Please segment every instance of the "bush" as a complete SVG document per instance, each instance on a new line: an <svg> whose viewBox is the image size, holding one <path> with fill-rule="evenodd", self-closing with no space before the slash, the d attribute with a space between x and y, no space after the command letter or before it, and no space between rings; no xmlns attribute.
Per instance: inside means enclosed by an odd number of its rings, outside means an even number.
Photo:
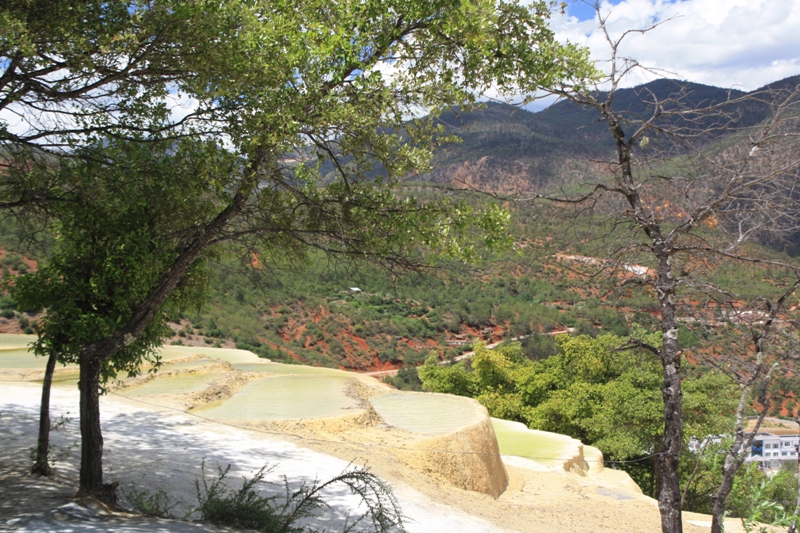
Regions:
<svg viewBox="0 0 800 533"><path fill-rule="evenodd" d="M13 317L13 309L17 309L17 302L9 295L0 295L0 309L3 309L5 311L12 310L12 316L6 316L7 319Z"/></svg>
<svg viewBox="0 0 800 533"><path fill-rule="evenodd" d="M162 490L152 493L144 489L133 488L122 491L123 498L127 500L135 512L147 516L162 518L175 518L172 511L178 506L180 502L172 502L167 493Z"/></svg>
<svg viewBox="0 0 800 533"><path fill-rule="evenodd" d="M387 384L391 385L400 390L420 391L422 384L417 372L417 368L413 366L406 366L398 370L397 376L393 377L388 377L384 380Z"/></svg>
<svg viewBox="0 0 800 533"><path fill-rule="evenodd" d="M322 492L333 485L344 484L352 494L358 495L368 510L355 520L346 522L343 532L366 531L361 524L368 518L375 533L387 533L394 528L404 532L403 518L396 500L389 487L374 475L363 469L349 468L327 482L304 483L300 488L293 490L289 487L288 480L284 478L284 494L282 498L278 496L262 496L258 490L271 470L264 466L250 479L244 478L241 487L237 490L230 488L225 481L231 465L224 469L218 466L218 476L210 482L206 477L205 462L202 466L203 478L195 483L198 500L198 508L201 518L217 525L254 529L267 533L299 533L314 531L296 524L299 520L313 516L319 511L329 507L322 497Z"/></svg>

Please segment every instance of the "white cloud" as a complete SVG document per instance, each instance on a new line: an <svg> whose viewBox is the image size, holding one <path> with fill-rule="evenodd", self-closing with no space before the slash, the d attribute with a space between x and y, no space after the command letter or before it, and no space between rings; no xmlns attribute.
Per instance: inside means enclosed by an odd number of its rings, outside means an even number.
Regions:
<svg viewBox="0 0 800 533"><path fill-rule="evenodd" d="M168 93L164 98L164 103L170 111L170 120L173 124L179 122L188 116L198 111L199 107L199 103L195 98L191 97L185 93L176 91Z"/></svg>
<svg viewBox="0 0 800 533"><path fill-rule="evenodd" d="M647 28L654 20L662 23L647 34L628 34L620 49L622 55L637 59L643 65L667 71L671 76L711 85L752 90L774 81L800 73L800 0L622 0L613 5L607 0L602 0L601 13L608 15L607 26L612 37L618 38L625 30ZM588 46L594 59L600 60L608 57L608 46L594 19L581 21L574 17L554 15L550 24L560 38ZM654 78L642 73L627 80L625 86L632 86Z"/></svg>

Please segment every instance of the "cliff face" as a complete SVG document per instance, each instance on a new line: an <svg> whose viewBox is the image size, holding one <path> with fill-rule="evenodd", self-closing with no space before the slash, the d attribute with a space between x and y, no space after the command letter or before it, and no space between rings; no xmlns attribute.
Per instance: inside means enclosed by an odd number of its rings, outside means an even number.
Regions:
<svg viewBox="0 0 800 533"><path fill-rule="evenodd" d="M417 439L413 443L414 447L407 450L400 448L397 455L407 466L440 481L461 489L483 493L498 498L506 489L510 479L501 458L496 436L487 411L481 406L485 415L482 419L455 432L444 435Z"/></svg>

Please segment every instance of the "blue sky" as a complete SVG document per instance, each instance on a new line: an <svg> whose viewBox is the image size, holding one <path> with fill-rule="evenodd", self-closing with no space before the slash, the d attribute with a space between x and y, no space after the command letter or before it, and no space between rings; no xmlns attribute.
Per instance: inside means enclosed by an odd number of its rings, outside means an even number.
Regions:
<svg viewBox="0 0 800 533"><path fill-rule="evenodd" d="M601 0L601 12L608 17L608 27L612 36L619 36L624 30L644 28L654 20L664 21L659 27L643 35L632 34L622 43L621 52L647 66L664 71L665 75L711 85L752 90L771 82L800 73L800 0ZM593 8L585 2L568 0L567 15L554 15L550 21L559 38L588 46L592 52L592 57L599 61L607 57L608 47L597 26ZM648 81L656 76L642 72L626 81L629 86Z"/></svg>
<svg viewBox="0 0 800 533"><path fill-rule="evenodd" d="M568 15L575 17L579 20L583 21L589 19L594 19L596 14L595 9L590 5L581 1L576 1L568 3L567 10ZM612 3L617 4L621 0L617 0Z"/></svg>

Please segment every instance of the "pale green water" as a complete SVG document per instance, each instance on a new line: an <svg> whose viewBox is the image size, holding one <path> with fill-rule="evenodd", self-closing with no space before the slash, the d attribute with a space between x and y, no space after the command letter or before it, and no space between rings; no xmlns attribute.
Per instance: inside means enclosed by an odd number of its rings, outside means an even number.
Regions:
<svg viewBox="0 0 800 533"><path fill-rule="evenodd" d="M163 346L160 351L164 360L168 360L196 354L219 360L227 361L233 363L243 363L258 362L258 356L251 352L245 350L205 347L179 346L168 345L170 346Z"/></svg>
<svg viewBox="0 0 800 533"><path fill-rule="evenodd" d="M160 350L165 362L194 354L203 355L203 359L170 365L165 368L174 369L194 368L221 360L231 362L237 369L279 375L253 381L228 400L196 409L205 416L222 420L238 419L269 420L320 418L342 415L359 406L344 393L350 373L334 369L272 363L259 358L249 351L203 347L166 346ZM482 419L484 415L482 408L466 398L448 395L425 393L390 393L374 397L369 401L388 424L411 432L430 435L442 435L461 429ZM575 441L569 437L528 429L522 424L492 418L501 453L530 459L543 464L557 464L574 453ZM188 393L203 390L215 376L208 374L186 374L172 377L159 377L124 394L135 396ZM4 335L0 336L0 368L19 368L44 369L46 358L32 356L26 346L36 338L32 335ZM79 374L70 371L57 373L53 384L74 386Z"/></svg>
<svg viewBox="0 0 800 533"><path fill-rule="evenodd" d="M260 363L239 363L232 365L237 369L250 372L260 372L280 374L311 375L331 376L344 377L352 376L352 373L335 369L320 367L314 367L302 365L296 365L266 362Z"/></svg>
<svg viewBox="0 0 800 533"><path fill-rule="evenodd" d="M492 422L499 446L501 454L517 456L527 458L543 464L552 464L561 463L567 457L572 455L571 451L576 444L575 440L567 436L529 429L523 424L516 422L492 418Z"/></svg>
<svg viewBox="0 0 800 533"><path fill-rule="evenodd" d="M52 384L55 386L74 386L78 384L79 378L79 373L77 370L77 366L71 366L68 368L74 368L76 371L58 372L54 375ZM41 383L41 379L39 382Z"/></svg>
<svg viewBox="0 0 800 533"><path fill-rule="evenodd" d="M384 394L370 398L370 402L381 417L390 425L411 432L432 435L440 435L453 432L480 421L485 415L483 408L475 402L467 398L452 395L429 393L416 393L404 392Z"/></svg>
<svg viewBox="0 0 800 533"><path fill-rule="evenodd" d="M3 350L7 348L25 348L32 342L36 340L37 336L35 335L13 334L0 334L0 350Z"/></svg>
<svg viewBox="0 0 800 533"><path fill-rule="evenodd" d="M256 380L249 383L228 400L196 409L195 412L210 418L222 420L242 419L253 420L275 420L330 417L345 414L345 409L357 408L357 402L346 395L344 391L348 378L313 376L280 376Z"/></svg>
<svg viewBox="0 0 800 533"><path fill-rule="evenodd" d="M44 369L46 365L46 357L37 357L28 351L28 345L38 337L34 335L10 334L0 334L0 368L29 369Z"/></svg>
<svg viewBox="0 0 800 533"><path fill-rule="evenodd" d="M208 358L199 359L180 363L170 364L165 364L162 368L163 370L184 369L190 369L199 367L203 366L212 365L218 363L218 361Z"/></svg>
<svg viewBox="0 0 800 533"><path fill-rule="evenodd" d="M0 368L6 368L45 369L47 357L37 357L32 353L27 351L27 348L8 348L0 350Z"/></svg>
<svg viewBox="0 0 800 533"><path fill-rule="evenodd" d="M143 396L159 394L180 394L200 391L206 388L208 384L215 376L208 374L196 373L198 374L184 374L176 376L172 376L158 377L138 387L132 388L125 392L125 395L138 396Z"/></svg>

